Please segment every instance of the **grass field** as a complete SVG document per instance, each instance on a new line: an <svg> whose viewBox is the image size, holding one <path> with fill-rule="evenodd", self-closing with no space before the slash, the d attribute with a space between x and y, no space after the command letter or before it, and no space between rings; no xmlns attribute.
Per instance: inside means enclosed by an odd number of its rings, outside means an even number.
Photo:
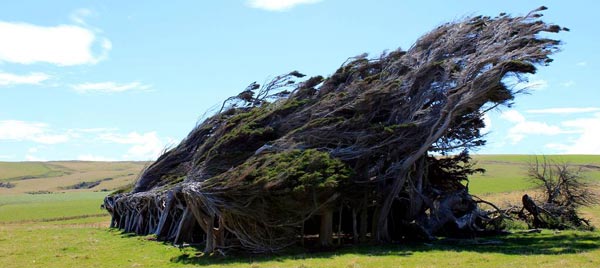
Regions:
<svg viewBox="0 0 600 268"><path fill-rule="evenodd" d="M0 187L0 195L11 194L19 194L31 192L71 192L110 191L114 190L133 181L141 170L147 165L147 162L99 162L77 161L61 161L59 162L0 162L0 182L7 182L13 184L14 188L4 188ZM69 188L83 182L93 182L99 180L99 184L91 188L77 189Z"/></svg>
<svg viewBox="0 0 600 268"><path fill-rule="evenodd" d="M58 220L67 218L106 215L106 211L100 209L101 200L109 193L103 192L72 192L68 193L38 194L0 195L0 222L14 222L37 221L43 220L48 221Z"/></svg>
<svg viewBox="0 0 600 268"><path fill-rule="evenodd" d="M30 178L41 177L51 177L62 174L68 172L68 170L59 168L53 165L48 163L36 162L0 162L0 181L11 181Z"/></svg>
<svg viewBox="0 0 600 268"><path fill-rule="evenodd" d="M483 194L509 192L528 189L535 187L533 183L527 179L527 172L530 163L535 162L536 156L528 155L476 155L472 158L478 163L476 166L486 168L485 174L477 174L470 179L469 188L470 192L477 194ZM567 163L576 169L581 169L581 173L587 181L600 182L600 155L555 155L546 157L550 160L559 163ZM540 162L543 157L539 156Z"/></svg>
<svg viewBox="0 0 600 268"><path fill-rule="evenodd" d="M109 171L115 174L126 174L136 168L141 169L142 165L126 163L62 162L58 165L62 171L69 170L70 175L40 177L37 189L32 185L17 185L0 194L0 267L7 267L254 267L472 267L600 267L600 232L545 231L540 234L517 233L505 236L467 240L439 240L432 243L418 243L410 245L345 247L333 252L306 252L300 249L294 249L274 255L225 257L200 255L197 249L190 247L180 248L154 241L152 237L137 237L108 229L109 216L98 207L107 192L96 192L92 189L62 191L60 187L73 183L72 174L91 174L93 178L102 178ZM470 188L489 198L500 200L511 195L518 196L532 186L523 182L528 156L477 156L480 165L490 170L484 176L472 178ZM7 172L0 173L3 179L34 175L9 169L16 168L36 172L38 177L48 173L45 163L31 163L33 167L27 167L27 163L20 163L9 168L10 164L0 163ZM579 165L599 165L599 156L568 156L569 160ZM600 206L583 209L584 215L591 217L594 223L600 224ZM23 194L25 186L31 191L54 189L53 194ZM118 181L119 185L113 181L115 188L131 182L135 176ZM600 179L593 175L598 171L591 168L586 173L592 181ZM80 181L94 180L80 175ZM509 188L503 184L513 184Z"/></svg>

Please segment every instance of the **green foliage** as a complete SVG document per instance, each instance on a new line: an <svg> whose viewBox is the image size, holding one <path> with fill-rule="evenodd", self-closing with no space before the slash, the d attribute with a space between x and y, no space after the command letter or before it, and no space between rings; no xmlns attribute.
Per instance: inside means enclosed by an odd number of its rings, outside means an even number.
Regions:
<svg viewBox="0 0 600 268"><path fill-rule="evenodd" d="M291 99L283 101L283 105L277 108L280 114L281 113L287 113L292 111L307 104L310 101L307 99L300 99L302 100L296 99Z"/></svg>
<svg viewBox="0 0 600 268"><path fill-rule="evenodd" d="M428 161L429 165L428 170L428 177L431 182L438 187L443 187L451 189L462 188L461 182L467 181L469 176L479 173L484 173L485 171L483 168L477 167L472 163L471 158L467 152L463 151L462 153L453 156L437 157L428 157Z"/></svg>
<svg viewBox="0 0 600 268"><path fill-rule="evenodd" d="M536 67L531 63L519 60L513 60L505 63L505 71L510 72L516 72L529 73L534 74L536 71Z"/></svg>
<svg viewBox="0 0 600 268"><path fill-rule="evenodd" d="M399 129L406 128L414 127L418 126L414 123L413 122L409 122L409 123L400 124L388 125L383 127L383 131L384 131L387 133L391 134L395 132Z"/></svg>
<svg viewBox="0 0 600 268"><path fill-rule="evenodd" d="M118 194L131 192L134 189L135 185L134 183L130 183L126 185L124 185L122 186L117 189L110 194Z"/></svg>
<svg viewBox="0 0 600 268"><path fill-rule="evenodd" d="M313 149L307 150L294 150L287 152L279 153L269 156L264 160L264 164L249 174L245 179L251 182L274 182L281 183L295 191L305 191L311 189L334 189L342 182L350 178L352 172L342 161L330 157L329 153L320 151Z"/></svg>
<svg viewBox="0 0 600 268"><path fill-rule="evenodd" d="M278 137L276 125L271 119L290 114L310 101L294 99L292 100L280 100L274 103L266 103L261 106L254 107L247 109L239 109L239 112L226 119L225 127L222 132L215 137L216 141L212 147L208 149L204 156L210 156L220 163L210 163L210 168L216 170L218 174L228 169L232 166L237 166L244 160L249 157L262 145ZM197 157L197 159L203 160L205 157Z"/></svg>
<svg viewBox="0 0 600 268"><path fill-rule="evenodd" d="M316 127L325 126L337 123L342 122L347 119L343 118L345 117L324 117L322 118L317 118L312 120L307 124L305 128L312 128Z"/></svg>
<svg viewBox="0 0 600 268"><path fill-rule="evenodd" d="M512 231L521 230L525 230L529 229L529 227L525 222L518 220L508 219L504 219L502 222L502 229Z"/></svg>

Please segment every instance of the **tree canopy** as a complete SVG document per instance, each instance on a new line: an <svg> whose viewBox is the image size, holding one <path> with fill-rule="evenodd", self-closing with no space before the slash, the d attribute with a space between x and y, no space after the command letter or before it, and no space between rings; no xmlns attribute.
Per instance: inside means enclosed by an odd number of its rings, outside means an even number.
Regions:
<svg viewBox="0 0 600 268"><path fill-rule="evenodd" d="M524 16L514 17L504 14L495 17L477 16L441 25L420 38L407 50L398 49L373 58L363 55L351 58L327 78L319 76L307 78L297 70L277 77L265 85L251 84L239 94L226 100L218 113L202 122L177 146L167 151L143 172L132 190L107 197L104 205L112 215L112 226L140 234L155 233L160 239L183 243L204 243L207 251L235 247L255 252L274 251L296 243L314 243L324 246L349 240L386 242L407 239L429 239L436 235L460 235L486 232L497 227L494 216L478 208L478 202L470 196L464 183L468 175L480 171L469 165L469 150L484 144L480 130L484 125L482 117L486 111L498 105L510 103L519 91L504 82L508 78L535 73L537 66L545 66L553 60L549 56L558 50L560 42L546 37L542 32L555 33L566 29L539 21L541 7ZM318 241L311 241L312 234L318 234Z"/></svg>

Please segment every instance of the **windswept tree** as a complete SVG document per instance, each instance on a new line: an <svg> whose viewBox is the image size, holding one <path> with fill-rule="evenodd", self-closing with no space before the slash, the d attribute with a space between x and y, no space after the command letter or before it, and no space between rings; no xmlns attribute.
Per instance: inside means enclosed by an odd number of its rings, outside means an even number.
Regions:
<svg viewBox="0 0 600 268"><path fill-rule="evenodd" d="M503 82L508 78L534 73L537 66L544 66L551 62L550 56L561 42L539 35L544 32L555 33L564 29L538 20L542 7L524 16L512 17L505 14L496 17L478 16L442 25L422 37L408 50L395 50L372 59L364 55L351 58L326 79L320 76L308 78L296 71L278 77L264 85L252 84L240 94L227 100L218 113L202 122L176 147L166 152L143 172L131 192L110 195L105 200L105 206L112 216L112 226L142 235L154 233L159 239L180 242L204 243L207 253L219 248L236 247L255 252L274 251L293 244L315 243L326 246L347 241L373 241L386 242L407 239L429 239L437 235L472 235L487 231L493 220L467 192L464 182L469 174L479 171L469 166L469 150L484 144L480 131L484 125L482 117L486 110L512 101L517 91Z"/></svg>

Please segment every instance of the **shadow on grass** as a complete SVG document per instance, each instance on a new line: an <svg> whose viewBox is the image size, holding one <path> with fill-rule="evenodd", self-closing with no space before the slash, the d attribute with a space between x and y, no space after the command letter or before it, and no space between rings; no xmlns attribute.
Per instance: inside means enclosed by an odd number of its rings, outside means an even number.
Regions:
<svg viewBox="0 0 600 268"><path fill-rule="evenodd" d="M282 262L290 260L315 259L326 259L347 254L352 254L368 256L389 256L408 257L417 252L449 251L460 252L497 253L511 255L549 255L574 254L594 250L600 248L600 232L568 232L555 233L513 234L501 236L473 239L443 239L430 243L419 243L388 245L370 245L344 246L330 251L312 252L299 248L294 248L275 254L251 255L235 252L226 257L205 255L201 253L195 254L185 254L172 258L171 262L186 264L205 265L211 265L242 263L255 263L259 265L263 262Z"/></svg>

